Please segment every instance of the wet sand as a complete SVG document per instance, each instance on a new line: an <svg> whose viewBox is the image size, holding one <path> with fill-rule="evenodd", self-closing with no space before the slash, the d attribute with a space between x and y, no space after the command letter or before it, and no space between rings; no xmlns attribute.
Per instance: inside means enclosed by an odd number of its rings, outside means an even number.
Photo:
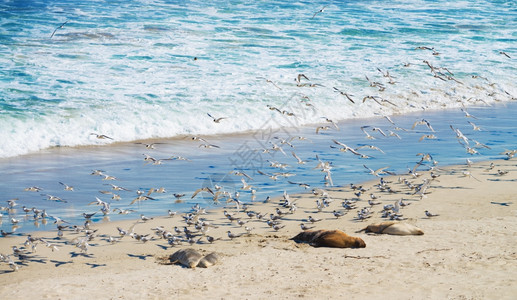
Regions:
<svg viewBox="0 0 517 300"><path fill-rule="evenodd" d="M378 180L364 183L365 193L358 198L349 186L328 189L332 202L320 212L316 209L316 200L321 198L312 194L291 194L290 199L296 199L297 211L282 218L283 229L275 231L263 221L248 217L231 203L224 207L200 216L218 227L210 230L207 234L220 239L211 244L202 236L193 238L196 242L191 246L186 242L173 246L154 234L151 228L162 226L177 236L173 230L173 226L186 226L180 214L173 217L157 217L148 222L138 221L134 228L135 233L152 236L153 240L144 243L127 236L112 244L105 240L110 236L119 237L116 227L129 229L136 221L93 223L90 228L97 231L85 253L69 242L86 235L65 230L63 238L57 239L56 232L35 232L33 236L58 244L59 251L52 251L39 241L35 251L23 246L26 236L9 236L1 240L0 253L11 254L14 245L26 252L26 260L13 259L19 270L13 273L6 263L0 263L0 297L4 299L27 298L51 298L74 299L92 298L115 299L168 299L173 296L183 299L195 298L262 299L274 297L291 298L333 298L368 299L381 297L409 299L513 299L517 294L517 253L515 249L517 234L517 184L517 163L510 159L476 163L471 168L465 165L448 167L433 173L441 175L431 182L422 200L402 182L404 178L416 185L431 177L429 171L417 178L407 175L384 177L388 184L396 193L382 192L376 187ZM306 223L309 215L323 220L314 224L317 229L339 229L351 235L361 237L366 243L365 249L314 248L306 244L298 244L289 239L301 231L300 222ZM369 224L382 221L380 212L384 204L392 204L401 198L410 205L401 209L404 219L425 231L423 236L397 236L354 233ZM190 247L206 252L220 252L220 263L209 268L188 269L180 266L160 264L174 251ZM247 210L268 214L279 208L284 211L281 196L266 203L254 202ZM359 209L368 206L369 193L377 195L381 204L371 207L372 217L363 221L354 220ZM244 226L254 227L250 235L243 228L224 217L223 208L248 222ZM358 206L339 219L332 215L333 210L345 211L341 204L346 199L351 200ZM227 230L243 236L230 240L226 234ZM424 210L440 215L432 218L425 217ZM498 175L497 170L509 171L504 175ZM465 176L463 172L468 170L472 176ZM487 171L491 162L495 165Z"/></svg>

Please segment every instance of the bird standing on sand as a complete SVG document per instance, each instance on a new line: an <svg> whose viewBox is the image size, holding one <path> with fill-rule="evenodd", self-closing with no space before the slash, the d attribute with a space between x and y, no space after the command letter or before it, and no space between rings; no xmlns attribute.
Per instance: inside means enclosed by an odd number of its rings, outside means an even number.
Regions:
<svg viewBox="0 0 517 300"><path fill-rule="evenodd" d="M228 237L232 240L235 238L242 236L240 235L234 234L230 231L227 231Z"/></svg>
<svg viewBox="0 0 517 300"><path fill-rule="evenodd" d="M318 222L323 220L321 219L316 219L311 216L310 217L309 215L308 220L312 223Z"/></svg>
<svg viewBox="0 0 517 300"><path fill-rule="evenodd" d="M433 214L427 210L425 210L425 215L429 218L437 216L439 216L439 214Z"/></svg>

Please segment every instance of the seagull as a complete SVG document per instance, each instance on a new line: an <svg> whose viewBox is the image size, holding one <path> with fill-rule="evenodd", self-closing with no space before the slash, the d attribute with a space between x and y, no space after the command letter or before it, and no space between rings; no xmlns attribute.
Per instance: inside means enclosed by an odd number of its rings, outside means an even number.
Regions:
<svg viewBox="0 0 517 300"><path fill-rule="evenodd" d="M222 117L216 118L211 115L212 114L207 113L207 115L211 118L212 118L214 123L220 123L223 119L227 119L227 117Z"/></svg>
<svg viewBox="0 0 517 300"><path fill-rule="evenodd" d="M419 142L425 139L436 139L437 137L435 135L431 134L424 134L426 135L422 135L419 139Z"/></svg>
<svg viewBox="0 0 517 300"><path fill-rule="evenodd" d="M298 164L305 164L307 161L302 160L300 157L298 157L294 151L292 151L292 155L296 160L297 158Z"/></svg>
<svg viewBox="0 0 517 300"><path fill-rule="evenodd" d="M390 130L388 130L389 136L394 136L398 138L399 139L401 139L401 137L396 133Z"/></svg>
<svg viewBox="0 0 517 300"><path fill-rule="evenodd" d="M117 180L117 178L113 176L111 176L107 174L101 174L105 177L101 180Z"/></svg>
<svg viewBox="0 0 517 300"><path fill-rule="evenodd" d="M371 145L363 145L355 149L356 151L363 148L368 148L370 149L379 151L384 154L385 152L381 149L375 146Z"/></svg>
<svg viewBox="0 0 517 300"><path fill-rule="evenodd" d="M363 167L370 171L369 173L372 175L377 176L375 177L380 177L380 175L385 174L395 175L395 174L391 172L386 171L384 170L390 167L388 166L374 170L370 168L363 164Z"/></svg>
<svg viewBox="0 0 517 300"><path fill-rule="evenodd" d="M191 136L191 140L196 141L200 141L206 143L208 143L208 141L202 138L197 136L193 136L192 138Z"/></svg>
<svg viewBox="0 0 517 300"><path fill-rule="evenodd" d="M147 217L143 215L145 214L141 214L140 217L141 220L145 222L152 220L154 218Z"/></svg>
<svg viewBox="0 0 517 300"><path fill-rule="evenodd" d="M482 131L482 129L478 126L472 122L468 121L468 123L472 126L474 131Z"/></svg>
<svg viewBox="0 0 517 300"><path fill-rule="evenodd" d="M62 29L64 26L65 25L69 22L67 19L66 21L56 28L53 32L50 37L51 40L52 38L58 29Z"/></svg>
<svg viewBox="0 0 517 300"><path fill-rule="evenodd" d="M464 112L465 116L465 117L470 118L478 119L478 118L472 115L465 110L466 109L461 108L461 111Z"/></svg>
<svg viewBox="0 0 517 300"><path fill-rule="evenodd" d="M243 176L249 179L249 180L253 180L252 177L251 177L245 173L240 171L234 170L235 171L230 171L230 175L231 174L239 176Z"/></svg>
<svg viewBox="0 0 517 300"><path fill-rule="evenodd" d="M197 189L193 194L191 197L192 200L199 192L207 192L213 195L214 195L214 192L208 187L204 187Z"/></svg>
<svg viewBox="0 0 517 300"><path fill-rule="evenodd" d="M472 178L480 182L482 181L478 179L472 175L470 171L464 171L462 172L463 176L467 177Z"/></svg>
<svg viewBox="0 0 517 300"><path fill-rule="evenodd" d="M425 210L425 215L429 218L437 216L439 216L439 214L433 214L427 210Z"/></svg>
<svg viewBox="0 0 517 300"><path fill-rule="evenodd" d="M371 127L369 126L362 126L361 129L365 134L367 139L375 139L375 137L374 137L367 132L366 131L365 129Z"/></svg>
<svg viewBox="0 0 517 300"><path fill-rule="evenodd" d="M334 209L333 214L336 218L339 218L345 215L346 213L344 212L340 212L336 210L335 211Z"/></svg>
<svg viewBox="0 0 517 300"><path fill-rule="evenodd" d="M140 144L144 145L147 149L155 149L155 145L160 144L164 144L162 143L150 143L150 144L138 142L139 143L134 143L136 144Z"/></svg>
<svg viewBox="0 0 517 300"><path fill-rule="evenodd" d="M110 185L112 188L112 190L119 191L131 191L127 189L113 184L104 184L106 185Z"/></svg>
<svg viewBox="0 0 517 300"><path fill-rule="evenodd" d="M197 147L202 148L200 147L207 148L220 148L219 146L212 144L201 144Z"/></svg>
<svg viewBox="0 0 517 300"><path fill-rule="evenodd" d="M300 226L303 231L304 231L311 229L316 227L314 226L309 227L307 226L303 223L301 223Z"/></svg>
<svg viewBox="0 0 517 300"><path fill-rule="evenodd" d="M337 124L332 120L327 117L321 117L323 118L327 121L326 122L330 123L337 129L335 130L339 130L339 128Z"/></svg>
<svg viewBox="0 0 517 300"><path fill-rule="evenodd" d="M499 54L506 56L507 58L511 58L507 53L503 51L499 51Z"/></svg>
<svg viewBox="0 0 517 300"><path fill-rule="evenodd" d="M256 77L259 79L263 79L268 83L270 83L280 90L282 90L282 88L281 88L271 80L267 78L263 77Z"/></svg>
<svg viewBox="0 0 517 300"><path fill-rule="evenodd" d="M342 95L346 97L348 100L354 104L355 104L355 102L351 97L351 95L347 94L347 93L340 90L335 87L332 88L337 92L338 92Z"/></svg>
<svg viewBox="0 0 517 300"><path fill-rule="evenodd" d="M316 219L311 216L308 217L308 221L310 221L312 223L318 222L323 220L321 219Z"/></svg>
<svg viewBox="0 0 517 300"><path fill-rule="evenodd" d="M314 19L316 16L317 15L320 13L324 12L324 9L329 5L325 5L324 7L314 13L311 19Z"/></svg>
<svg viewBox="0 0 517 300"><path fill-rule="evenodd" d="M413 125L411 129L413 130L417 125L424 125L428 127L432 132L436 132L435 131L432 127L431 125L427 120L423 119L419 121L416 121Z"/></svg>
<svg viewBox="0 0 517 300"><path fill-rule="evenodd" d="M234 234L230 231L228 229L227 233L228 237L232 240L235 238L242 236L240 235Z"/></svg>
<svg viewBox="0 0 517 300"><path fill-rule="evenodd" d="M28 187L24 189L24 191L37 192L41 191L43 189L36 186L30 186L32 187Z"/></svg>
<svg viewBox="0 0 517 300"><path fill-rule="evenodd" d="M259 174L267 176L271 179L275 181L278 179L278 175L274 174L268 174L263 172L259 170L257 170L257 174L258 172Z"/></svg>
<svg viewBox="0 0 517 300"><path fill-rule="evenodd" d="M92 133L89 135L95 135L97 139L108 139L112 140L114 139L108 136L103 134Z"/></svg>
<svg viewBox="0 0 517 300"><path fill-rule="evenodd" d="M487 146L488 145L484 144L472 139L472 140L475 144L474 147L482 148L491 149L491 147Z"/></svg>
<svg viewBox="0 0 517 300"><path fill-rule="evenodd" d="M300 183L296 182L288 181L289 184L299 185L299 186L304 188L307 189L311 186L310 185L305 183Z"/></svg>
<svg viewBox="0 0 517 300"><path fill-rule="evenodd" d="M64 186L64 190L67 191L74 191L74 187L72 186L67 185L61 182L59 182L60 184Z"/></svg>
<svg viewBox="0 0 517 300"><path fill-rule="evenodd" d="M46 194L47 200L51 201L55 201L60 202L67 203L67 201L62 199L59 197L48 194Z"/></svg>
<svg viewBox="0 0 517 300"><path fill-rule="evenodd" d="M383 130L377 127L373 127L372 130L373 131L379 132L379 133L385 137L386 137L386 134L382 131Z"/></svg>
<svg viewBox="0 0 517 300"><path fill-rule="evenodd" d="M310 79L305 75L300 73L300 75L299 73L295 79L295 82L296 80L298 86L300 86L301 80L301 79L305 79L310 81ZM279 112L281 111L277 109Z"/></svg>
<svg viewBox="0 0 517 300"><path fill-rule="evenodd" d="M316 129L316 134L320 133L319 132L319 131L324 130L329 130L330 128L330 126L318 126Z"/></svg>

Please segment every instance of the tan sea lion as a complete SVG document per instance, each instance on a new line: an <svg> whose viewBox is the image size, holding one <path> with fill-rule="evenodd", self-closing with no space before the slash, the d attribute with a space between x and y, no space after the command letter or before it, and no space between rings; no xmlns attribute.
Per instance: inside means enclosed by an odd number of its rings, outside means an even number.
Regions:
<svg viewBox="0 0 517 300"><path fill-rule="evenodd" d="M367 247L365 243L361 238L355 237L350 236L343 232L339 230L318 230L314 231L304 231L291 239L297 242L306 242L315 247L324 247L347 248L362 248Z"/></svg>
<svg viewBox="0 0 517 300"><path fill-rule="evenodd" d="M203 257L199 252L191 248L187 248L189 249L182 249L177 251L170 256L169 259L171 263L179 263L184 266L190 268L195 268Z"/></svg>
<svg viewBox="0 0 517 300"><path fill-rule="evenodd" d="M199 267L206 268L210 266L214 265L218 262L219 258L217 254L214 252L211 253L203 257L199 262L197 266Z"/></svg>
<svg viewBox="0 0 517 300"><path fill-rule="evenodd" d="M407 223L390 221L388 222L384 222L377 224L373 224L369 225L365 228L357 232L365 231L367 233L371 232L380 234L401 235L423 235L424 233L422 230L414 225Z"/></svg>
<svg viewBox="0 0 517 300"><path fill-rule="evenodd" d="M208 254L208 255L204 256L194 249L190 248L186 249L182 249L177 251L171 255L170 254L169 260L171 264L178 263L189 268L194 268L199 267L206 268L215 264L218 262L218 255L214 252Z"/></svg>

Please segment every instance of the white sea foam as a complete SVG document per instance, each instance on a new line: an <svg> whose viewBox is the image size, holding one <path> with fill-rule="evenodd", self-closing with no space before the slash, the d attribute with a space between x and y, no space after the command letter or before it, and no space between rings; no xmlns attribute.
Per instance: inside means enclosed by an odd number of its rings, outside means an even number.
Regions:
<svg viewBox="0 0 517 300"><path fill-rule="evenodd" d="M160 3L160 11L144 11L130 4L109 9L97 6L85 6L70 11L70 21L50 40L49 35L62 20L54 20L12 39L26 46L14 43L0 55L0 62L11 73L0 85L4 94L0 116L0 157L16 156L55 146L74 146L108 143L112 141L96 139L91 133L105 134L119 141L153 138L166 138L186 134L218 134L260 129L265 127L300 126L321 122L323 116L336 120L398 114L425 109L438 109L468 105L489 105L495 102L508 101L517 96L515 63L498 52L504 49L516 57L508 40L514 20L487 4L471 7L467 2L448 3L447 9L465 10L463 14L447 12L445 20L433 11L445 9L442 1L426 9L419 8L419 1L384 3L331 5L315 20L311 20L312 10L298 3L290 5L271 4L267 9L259 4L229 7L217 2L211 9L195 3L186 8ZM436 67L447 67L459 82L434 78L424 60ZM317 84L317 87L297 87L294 78L301 72L311 79L302 84ZM386 86L385 92L369 86L365 76ZM390 85L377 69L390 72L396 82ZM267 104L294 113L294 117L267 109ZM353 95L355 105L335 91L334 87ZM217 125L213 123L206 113L227 118ZM389 101L379 104L365 96L378 96ZM414 50L418 46L434 47L439 55L426 50ZM500 17L509 22L504 26L500 24ZM124 20L125 15L133 16L133 20Z"/></svg>

